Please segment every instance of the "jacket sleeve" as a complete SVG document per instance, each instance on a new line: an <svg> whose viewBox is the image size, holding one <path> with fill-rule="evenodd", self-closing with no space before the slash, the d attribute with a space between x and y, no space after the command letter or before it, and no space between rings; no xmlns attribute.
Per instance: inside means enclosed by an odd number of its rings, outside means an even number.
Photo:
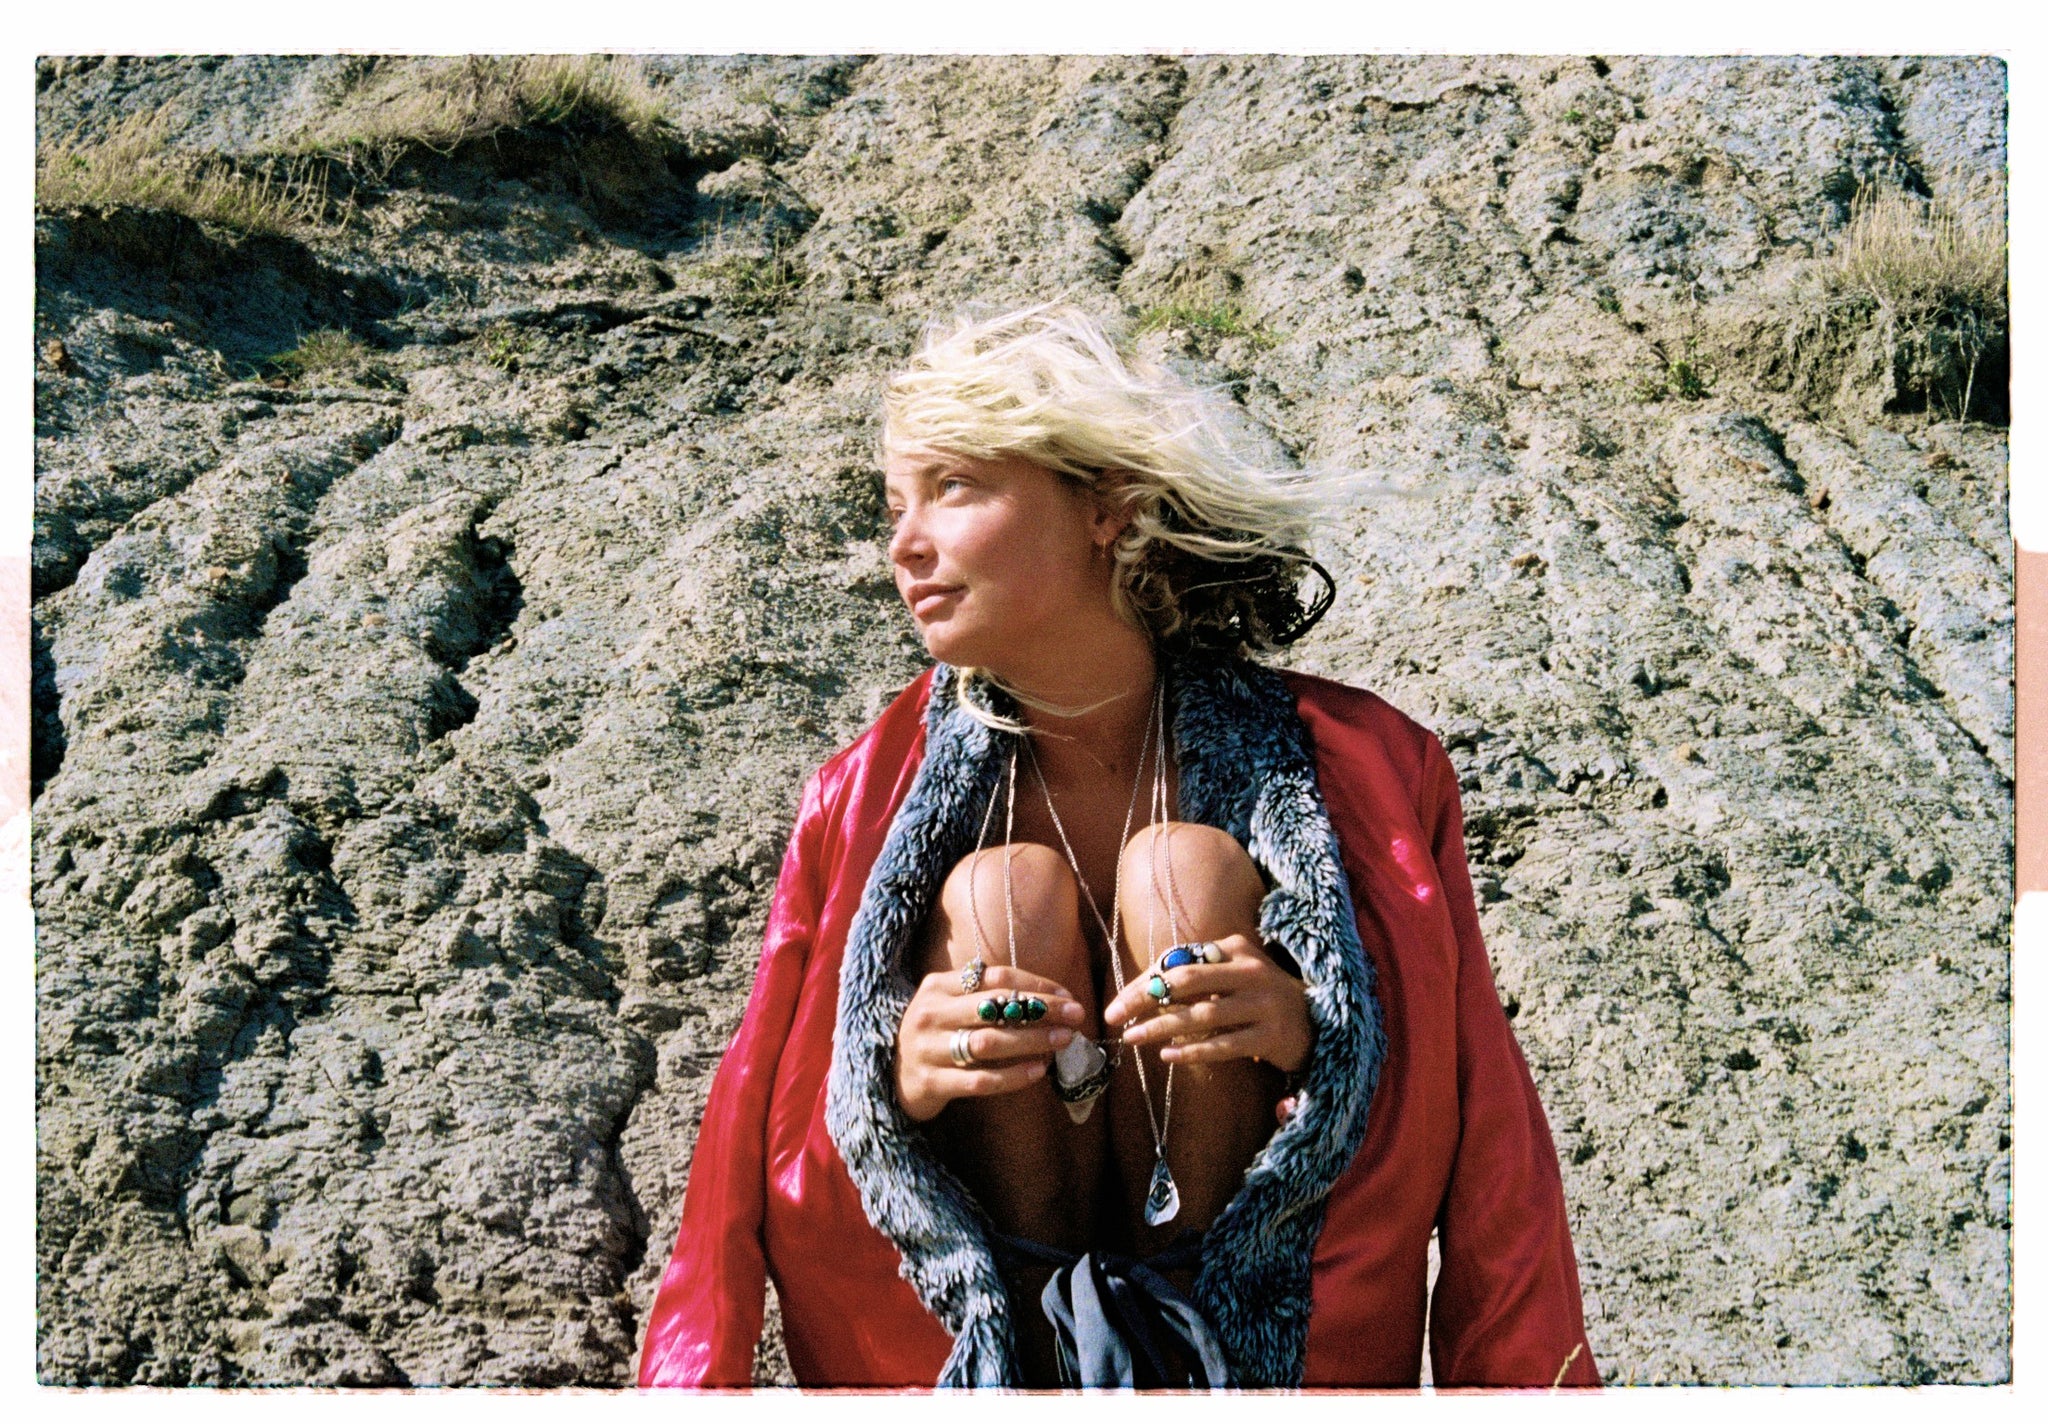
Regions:
<svg viewBox="0 0 2048 1424"><path fill-rule="evenodd" d="M752 1384L754 1356L763 1324L766 1274L762 1232L767 1180L767 1118L778 1065L795 1013L820 912L826 818L819 775L814 775L804 790L798 817L775 888L755 980L739 1029L716 1070L695 1144L676 1246L652 1306L639 1364L639 1386L746 1387Z"/></svg>
<svg viewBox="0 0 2048 1424"><path fill-rule="evenodd" d="M1456 769L1434 735L1425 754L1422 826L1432 834L1432 850L1458 942L1457 1053L1460 1137L1438 1222L1440 1269L1433 1295L1429 1330L1433 1381L1437 1387L1599 1385L1599 1373L1584 1332L1581 1296L1556 1154L1535 1085L1499 1002L1471 890Z"/></svg>

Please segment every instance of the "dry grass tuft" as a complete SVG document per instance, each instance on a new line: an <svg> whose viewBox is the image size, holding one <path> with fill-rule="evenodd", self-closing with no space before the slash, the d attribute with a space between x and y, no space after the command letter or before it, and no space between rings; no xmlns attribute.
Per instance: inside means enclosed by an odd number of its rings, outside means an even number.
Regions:
<svg viewBox="0 0 2048 1424"><path fill-rule="evenodd" d="M1884 412L1922 411L1931 419L2009 419L2006 385L2009 373L2007 239L2000 194L1980 188L1955 199L1917 197L1890 177L1859 189L1829 251L1817 257L1785 319L1779 342L1750 345L1748 353L1767 387L1789 389L1810 404L1846 406L1868 417ZM1961 192L1956 184L1943 183L1943 192Z"/></svg>
<svg viewBox="0 0 2048 1424"><path fill-rule="evenodd" d="M1889 183L1864 186L1853 199L1849 221L1839 235L1826 283L1838 302L1852 311L1862 307L1874 324L1887 329L1906 386L1918 390L1930 412L1944 407L1957 419L1967 419L1978 395L1980 370L1989 360L2003 376L2009 327L2006 230L2001 208L1980 191L1969 196L1966 206L1935 198L1922 200ZM1998 392L1993 407L2003 409L2004 395Z"/></svg>
<svg viewBox="0 0 2048 1424"><path fill-rule="evenodd" d="M1892 185L1866 185L1853 199L1850 218L1838 239L1832 276L1839 289L1863 294L1907 322L1961 309L1986 316L2005 314L2007 286L2007 240L2005 224L1935 199L1924 202Z"/></svg>
<svg viewBox="0 0 2048 1424"><path fill-rule="evenodd" d="M516 130L547 130L591 134L622 134L639 143L659 147L668 135L659 100L639 60L626 56L546 55L542 56L473 56L377 66L369 71L329 117L299 137L294 146L300 152L367 158L386 167L411 148L423 148L446 154L464 145Z"/></svg>
<svg viewBox="0 0 2048 1424"><path fill-rule="evenodd" d="M43 145L37 151L35 200L38 210L128 206L164 210L243 232L300 235L322 230L328 203L324 167L301 160L272 161L254 176L219 157L179 152L168 143L169 115L161 112L133 115L100 140L66 140Z"/></svg>

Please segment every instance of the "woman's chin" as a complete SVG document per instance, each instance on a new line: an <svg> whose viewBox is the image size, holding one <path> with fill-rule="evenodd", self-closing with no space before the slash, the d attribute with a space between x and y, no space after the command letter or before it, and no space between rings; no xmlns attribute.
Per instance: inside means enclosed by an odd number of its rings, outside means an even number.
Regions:
<svg viewBox="0 0 2048 1424"><path fill-rule="evenodd" d="M989 649L976 646L983 641L962 634L962 630L950 628L945 622L923 626L919 629L928 655L935 661L957 667L985 665Z"/></svg>

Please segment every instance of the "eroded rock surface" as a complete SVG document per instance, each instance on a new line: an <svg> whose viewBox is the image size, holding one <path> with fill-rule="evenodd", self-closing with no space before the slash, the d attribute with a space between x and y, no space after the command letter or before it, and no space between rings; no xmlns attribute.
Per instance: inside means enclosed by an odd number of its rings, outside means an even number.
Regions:
<svg viewBox="0 0 2048 1424"><path fill-rule="evenodd" d="M1499 988L1548 1107L1566 1180L1594 1347L1610 1381L1989 1381L2010 1378L2008 984L2013 792L2012 611L2002 426L1928 419L1929 397L1844 359L1788 370L1789 303L1863 181L1978 196L2004 175L2003 67L1991 60L875 58L647 60L675 133L664 159L602 186L570 145L418 155L356 190L354 220L323 237L252 239L138 209L38 214L33 873L38 930L39 1376L48 1383L623 1384L676 1226L697 1113L747 994L766 902L802 778L923 665L890 586L873 454L879 381L932 311L1071 293L1198 377L1228 384L1274 461L1373 472L1407 495L1360 500L1323 550L1344 595L1294 663L1373 688L1441 734L1461 772L1468 845ZM249 58L44 62L37 101L45 139L166 107L192 150L260 157L344 102L369 62ZM373 352L352 374L268 381L261 361L320 326L351 329ZM1678 359L1708 372L1689 394L1666 379ZM770 1327L763 1378L786 1371Z"/></svg>

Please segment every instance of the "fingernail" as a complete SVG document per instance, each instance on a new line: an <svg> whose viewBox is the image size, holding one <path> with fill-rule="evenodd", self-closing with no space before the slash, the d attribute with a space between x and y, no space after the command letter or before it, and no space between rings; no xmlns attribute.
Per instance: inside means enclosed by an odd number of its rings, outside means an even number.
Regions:
<svg viewBox="0 0 2048 1424"><path fill-rule="evenodd" d="M1160 1057L1163 1062L1173 1062L1178 1061L1180 1054L1179 1049L1170 1046L1160 1049Z"/></svg>
<svg viewBox="0 0 2048 1424"><path fill-rule="evenodd" d="M1042 1062L1034 1062L1029 1065L1027 1077L1034 1079L1042 1077L1046 1070L1046 1064Z"/></svg>
<svg viewBox="0 0 2048 1424"><path fill-rule="evenodd" d="M1063 1028L1056 1028L1051 1031L1048 1038L1050 1045L1056 1050L1064 1047L1074 1037L1070 1030Z"/></svg>

